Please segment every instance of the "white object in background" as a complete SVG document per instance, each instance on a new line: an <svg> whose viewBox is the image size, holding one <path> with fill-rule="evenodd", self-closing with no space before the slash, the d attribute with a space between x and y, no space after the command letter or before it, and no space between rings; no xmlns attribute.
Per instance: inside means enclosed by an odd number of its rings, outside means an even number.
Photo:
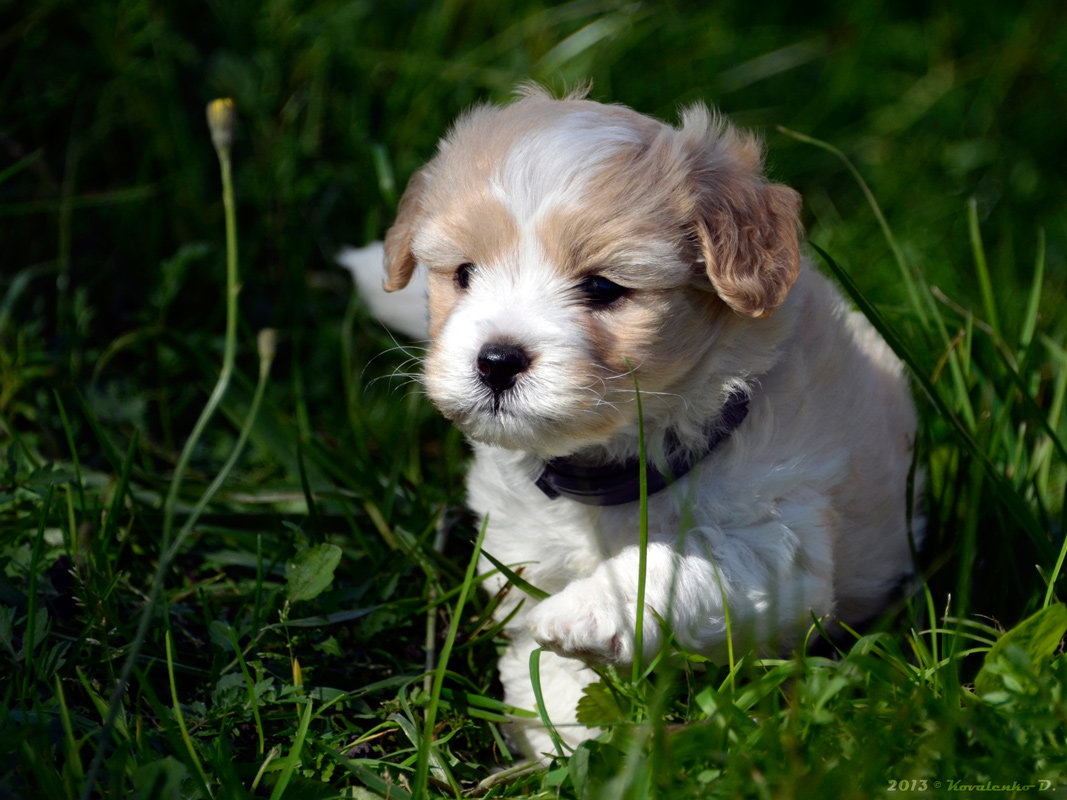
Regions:
<svg viewBox="0 0 1067 800"><path fill-rule="evenodd" d="M336 255L337 262L351 273L361 297L373 316L395 331L417 340L428 339L427 274L424 268L417 269L408 287L402 292L388 293L382 286L384 275L384 250L382 242L374 242L362 248L346 247Z"/></svg>

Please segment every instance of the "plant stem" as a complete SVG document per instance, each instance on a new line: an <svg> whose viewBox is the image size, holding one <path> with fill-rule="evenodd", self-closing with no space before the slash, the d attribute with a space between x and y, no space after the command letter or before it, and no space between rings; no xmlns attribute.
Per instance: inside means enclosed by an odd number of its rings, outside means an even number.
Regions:
<svg viewBox="0 0 1067 800"><path fill-rule="evenodd" d="M647 458L642 404L637 379L631 365L630 369L633 380L638 417L639 443L639 566L635 616L634 654L631 676L632 682L636 684L640 679L642 670L643 650L643 629L646 582L649 519L648 515Z"/></svg>
<svg viewBox="0 0 1067 800"><path fill-rule="evenodd" d="M236 348L238 279L237 262L237 235L231 163L228 147L215 147L220 165L225 221L226 249L226 324L222 366L214 388L179 456L165 502L160 554L151 582L147 599L140 618L136 633L111 694L108 710L100 736L96 753L80 795L81 800L89 800L104 759L107 744L122 704L122 699L149 630L171 560L192 528L193 519L186 524L175 541L171 542L175 509L181 484L193 452L228 388L234 368ZM218 476L208 492L214 493L228 469ZM203 509L209 497L206 493L197 508L195 516ZM236 452L230 459L235 462Z"/></svg>

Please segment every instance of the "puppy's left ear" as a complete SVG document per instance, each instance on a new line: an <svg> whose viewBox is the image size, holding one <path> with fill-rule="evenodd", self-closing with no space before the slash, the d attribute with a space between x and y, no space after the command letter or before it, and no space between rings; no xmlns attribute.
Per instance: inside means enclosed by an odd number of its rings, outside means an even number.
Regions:
<svg viewBox="0 0 1067 800"><path fill-rule="evenodd" d="M798 276L800 263L799 242L799 225L800 195L789 187L768 183L758 177L750 178L732 176L717 188L714 197L707 197L698 212L697 234L709 278L717 294L736 311L750 317L766 317L781 304Z"/></svg>
<svg viewBox="0 0 1067 800"><path fill-rule="evenodd" d="M696 238L708 277L717 294L738 313L752 317L765 317L781 304L799 273L799 223L800 195L788 187L767 182L763 175L763 149L755 136L737 129L722 117L699 105L684 111L680 136L687 159L690 185L694 202Z"/></svg>
<svg viewBox="0 0 1067 800"><path fill-rule="evenodd" d="M409 282L417 264L412 248L412 241L424 214L424 202L428 180L424 168L413 174L400 201L396 220L387 232L384 244L386 276L383 285L387 293L403 289Z"/></svg>

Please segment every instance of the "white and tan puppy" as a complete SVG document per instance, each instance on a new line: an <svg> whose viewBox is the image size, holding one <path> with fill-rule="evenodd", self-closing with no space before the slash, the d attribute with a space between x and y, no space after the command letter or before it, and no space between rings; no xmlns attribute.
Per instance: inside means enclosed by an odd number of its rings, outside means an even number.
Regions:
<svg viewBox="0 0 1067 800"><path fill-rule="evenodd" d="M725 653L728 615L733 636L779 649L790 647L809 625L812 612L855 623L875 615L911 568L906 494L917 420L901 365L876 333L800 255L797 193L764 178L760 143L699 105L685 110L676 129L623 107L604 105L574 96L559 101L532 87L507 107L479 107L461 117L429 163L412 178L384 246L387 291L402 289L424 272L428 278L428 328L422 300L400 307L370 284L380 280L381 248L345 253L378 314L402 330L431 337L423 381L431 400L470 438L476 455L468 477L469 505L489 520L484 549L551 595L539 603L513 590L499 612L502 618L524 602L507 627L509 645L498 665L509 704L534 708L528 665L531 650L545 646L541 678L548 714L571 744L591 735L573 722L582 688L596 677L587 665L633 662L639 555L638 457L640 444L635 384L639 387L649 465L647 580L643 657L650 658L663 643L664 624L684 648L716 657ZM544 729L529 723L512 731L519 745L534 757L552 749ZM492 592L507 582L497 573L486 582Z"/></svg>

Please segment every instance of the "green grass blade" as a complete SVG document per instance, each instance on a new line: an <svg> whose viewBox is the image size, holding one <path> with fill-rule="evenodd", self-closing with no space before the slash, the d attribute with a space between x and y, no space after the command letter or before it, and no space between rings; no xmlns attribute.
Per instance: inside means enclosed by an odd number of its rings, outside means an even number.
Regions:
<svg viewBox="0 0 1067 800"><path fill-rule="evenodd" d="M1039 229L1038 234L1037 253L1035 257L1034 273L1031 282L1031 286L1024 315L1018 343L1019 360L1022 361L1023 355L1028 349L1033 340L1036 329L1042 289L1044 282L1046 254L1046 239L1044 229Z"/></svg>
<svg viewBox="0 0 1067 800"><path fill-rule="evenodd" d="M115 531L119 528L119 522L125 499L129 492L131 473L139 440L138 433L134 431L128 446L125 459L123 460L118 480L109 510L101 531L100 540L101 546L106 548L111 545Z"/></svg>
<svg viewBox="0 0 1067 800"><path fill-rule="evenodd" d="M708 559L713 568L716 581L716 590L723 601L723 609L727 651L727 663L728 669L727 682L729 686L731 698L735 694L736 690L735 678L740 662L736 661L734 649L734 639L729 604L726 600L727 596L724 589L719 568L708 547Z"/></svg>
<svg viewBox="0 0 1067 800"><path fill-rule="evenodd" d="M1067 555L1067 532L1065 532L1059 553L1053 569L1049 577L1046 591L1041 608L1046 608L1050 606L1053 600L1055 586Z"/></svg>
<svg viewBox="0 0 1067 800"><path fill-rule="evenodd" d="M297 730L289 754L286 758L281 774L270 796L270 800L281 800L293 775L302 762L302 755L307 737L312 715L312 703L308 699L301 714Z"/></svg>
<svg viewBox="0 0 1067 800"><path fill-rule="evenodd" d="M972 196L968 203L968 227L981 297L988 322L994 333L1000 337L1000 326L983 244L982 243L977 210L977 201Z"/></svg>
<svg viewBox="0 0 1067 800"><path fill-rule="evenodd" d="M44 148L38 148L0 171L0 184L2 184L15 175L24 169L40 161L45 153Z"/></svg>
<svg viewBox="0 0 1067 800"><path fill-rule="evenodd" d="M1053 430L1057 430L1067 394L1067 363L1061 364L1053 383L1047 418L1048 427ZM1050 490L1049 485L1053 463L1052 454L1054 447L1053 441L1056 437L1051 435L1048 440L1039 443L1040 452L1035 453L1035 459L1039 462L1037 468L1037 484L1042 496L1050 496Z"/></svg>
<svg viewBox="0 0 1067 800"><path fill-rule="evenodd" d="M538 713L544 726L552 741L558 757L563 757L565 753L565 746L560 736L548 714L544 701L540 675L540 658L545 648L536 648L530 653L529 666L530 676Z"/></svg>
<svg viewBox="0 0 1067 800"><path fill-rule="evenodd" d="M411 800L414 796L399 785L391 781L387 781L371 769L354 759L344 757L331 748L317 746L313 743L317 752L321 753L334 762L339 764L358 779L363 785L381 797L391 800Z"/></svg>
<svg viewBox="0 0 1067 800"><path fill-rule="evenodd" d="M169 629L165 634L165 647L168 678L172 703L172 707L182 740L199 781L199 788L202 795L208 798L213 797L209 787L209 781L186 725L177 691L174 674L172 638Z"/></svg>
<svg viewBox="0 0 1067 800"><path fill-rule="evenodd" d="M302 435L297 441L297 461L300 484L308 510L308 519L305 528L313 531L317 539L321 542L321 524L315 499L308 477L304 454L304 443L305 439Z"/></svg>
<svg viewBox="0 0 1067 800"><path fill-rule="evenodd" d="M54 684L60 710L60 718L63 730L64 744L64 756L69 767L72 777L80 783L84 778L84 770L79 748L75 737L70 712L60 677L57 673L54 677ZM75 793L71 792L69 796L73 797Z"/></svg>
<svg viewBox="0 0 1067 800"><path fill-rule="evenodd" d="M64 405L57 390L53 390L53 396L57 407L74 470L80 508L84 511L85 507L85 493L80 461L74 439L68 416Z"/></svg>
<svg viewBox="0 0 1067 800"><path fill-rule="evenodd" d="M638 420L639 446L639 550L638 581L635 613L636 617L635 624L634 652L631 676L631 681L635 684L639 682L642 674L646 582L649 523L647 474L647 459L643 413L640 390L634 369L627 358L626 362L633 381Z"/></svg>
<svg viewBox="0 0 1067 800"><path fill-rule="evenodd" d="M962 334L950 338L947 326L939 308L935 305L932 309L931 314L935 329L946 348L943 360L948 366L952 383L953 397L965 424L973 431L977 426L977 419L970 396L968 377L970 370L970 357L973 338L973 316L967 311ZM961 341L963 346L962 355L959 344Z"/></svg>
<svg viewBox="0 0 1067 800"><path fill-rule="evenodd" d="M102 722L106 722L110 712L108 704L93 685L89 677L81 668L76 668L76 674L83 691L99 715ZM111 726L111 733L117 744L129 740L129 732L125 713L117 713L116 717Z"/></svg>
<svg viewBox="0 0 1067 800"><path fill-rule="evenodd" d="M488 517L482 523L462 585L446 638L437 664L430 698L425 713L424 727L420 741L412 794L419 799L425 795L429 773L430 751L432 744L434 729L444 677L450 655L457 635L460 622L469 591L473 584L476 569L488 524Z"/></svg>
<svg viewBox="0 0 1067 800"><path fill-rule="evenodd" d="M507 578L507 580L529 596L537 600L543 600L550 596L548 593L540 589L527 581L514 571L494 557L489 551L483 551L482 555L493 564L496 569Z"/></svg>
<svg viewBox="0 0 1067 800"><path fill-rule="evenodd" d="M244 679L250 708L254 718L258 742L257 753L262 758L265 753L265 741L264 730L255 691L255 682L252 677L249 670L235 633L232 627L228 627L227 631L230 642L233 648Z"/></svg>
<svg viewBox="0 0 1067 800"><path fill-rule="evenodd" d="M1005 344L1001 343L1000 351L1002 355L1001 366L1019 391L1022 406L1029 419L1037 423L1047 436L1052 446L1063 461L1067 463L1067 448L1062 441L1054 427L1059 418L1059 412L1056 389L1047 413L1043 411L1034 398L1032 389L1028 382L1019 372L1013 363Z"/></svg>

